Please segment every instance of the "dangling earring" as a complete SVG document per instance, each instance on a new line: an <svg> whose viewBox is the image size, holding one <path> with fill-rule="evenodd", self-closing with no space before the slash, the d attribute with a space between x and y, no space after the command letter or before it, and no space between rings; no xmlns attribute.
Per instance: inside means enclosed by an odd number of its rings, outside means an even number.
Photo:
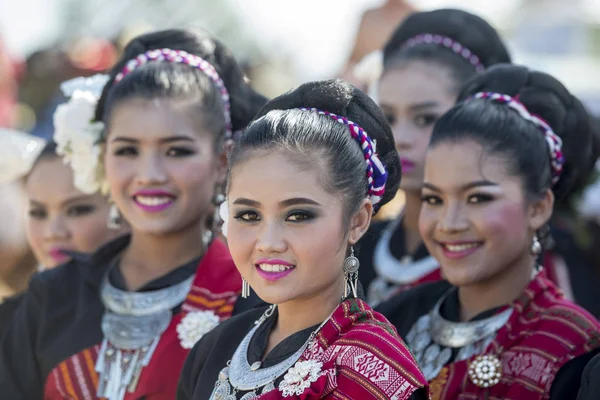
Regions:
<svg viewBox="0 0 600 400"><path fill-rule="evenodd" d="M532 255L537 256L542 252L542 246L539 240L536 234L536 236L533 237L532 245L531 246L530 251Z"/></svg>
<svg viewBox="0 0 600 400"><path fill-rule="evenodd" d="M122 228L122 218L119 211L117 207L114 203L112 203L109 210L109 214L107 224L108 229L118 230Z"/></svg>
<svg viewBox="0 0 600 400"><path fill-rule="evenodd" d="M351 248L351 254L345 259L343 268L345 277L345 285L344 298L348 297L350 291L354 298L357 298L358 272L360 264L358 259L354 255L354 250L352 245Z"/></svg>
<svg viewBox="0 0 600 400"><path fill-rule="evenodd" d="M242 290L241 294L242 298L248 298L250 295L250 286L248 282L242 276Z"/></svg>

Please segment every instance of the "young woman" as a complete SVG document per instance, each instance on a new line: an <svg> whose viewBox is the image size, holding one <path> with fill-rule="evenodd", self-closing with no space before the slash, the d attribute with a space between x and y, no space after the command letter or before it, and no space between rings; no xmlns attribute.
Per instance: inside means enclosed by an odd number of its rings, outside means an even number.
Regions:
<svg viewBox="0 0 600 400"><path fill-rule="evenodd" d="M395 194L400 178L400 165L393 146L393 137L382 113L367 95L341 79L306 84L269 102L235 145L231 155L228 188L229 221L227 227L227 237L232 256L247 288L252 287L261 298L274 306L256 309L231 319L204 337L192 351L184 368L178 391L178 399L263 399L370 398L427 399L426 384L411 355L388 322L357 297L358 264L353 247L368 228L372 215Z"/></svg>
<svg viewBox="0 0 600 400"><path fill-rule="evenodd" d="M98 171L104 170L112 201L131 228L131 235L111 242L90 256L74 256L68 263L34 277L24 302L3 339L0 351L0 385L6 398L49 399L79 398L138 399L171 399L175 397L176 383L185 357L196 340L231 314L241 289L241 280L224 244L218 240L212 240L209 225L226 173L225 146L233 131L244 128L264 99L249 88L231 53L214 38L181 30L170 30L140 36L128 44L122 58L113 69L98 105L97 122L90 125L90 131L102 130L105 144L103 165L85 165L98 153L92 140L88 141L87 157L74 159L85 151L85 143L73 143L72 160L88 168L87 183L98 181ZM113 213L111 223L118 226L119 218Z"/></svg>
<svg viewBox="0 0 600 400"><path fill-rule="evenodd" d="M418 217L421 206L420 198L426 149L434 122L454 105L461 86L469 78L478 74L493 64L510 62L510 57L497 32L487 22L476 16L460 10L450 9L413 13L396 30L384 48L383 72L378 85L377 98L392 128L397 150L402 163L403 177L401 187L405 195L405 205L401 216L392 222L375 224L361 242L359 258L363 267L361 279L367 293L368 301L372 306L388 298L395 292L409 288L423 282L441 279L438 262L428 252L418 231Z"/></svg>
<svg viewBox="0 0 600 400"><path fill-rule="evenodd" d="M547 277L544 269L535 265L537 257L542 252L541 238L552 212L554 203L568 194L581 177L589 160L598 156L590 149L593 136L588 115L580 102L551 76L516 66L505 65L492 68L468 84L459 98L464 99L438 120L434 128L426 157L421 216L419 226L427 248L438 261L447 280L428 284L401 294L380 306L379 310L390 319L409 346L431 384L433 399L499 398L532 400L573 398L578 388L584 366L600 348L600 324L590 314L564 298L563 294ZM559 137L552 127L562 127L565 134Z"/></svg>
<svg viewBox="0 0 600 400"><path fill-rule="evenodd" d="M71 259L70 252L93 253L102 245L125 233L125 226L114 230L108 226L110 205L105 196L98 192L86 193L76 188L74 182L73 171L56 152L56 144L50 143L43 150L25 181L25 189L28 201L27 234L29 243L42 269L55 268Z"/></svg>

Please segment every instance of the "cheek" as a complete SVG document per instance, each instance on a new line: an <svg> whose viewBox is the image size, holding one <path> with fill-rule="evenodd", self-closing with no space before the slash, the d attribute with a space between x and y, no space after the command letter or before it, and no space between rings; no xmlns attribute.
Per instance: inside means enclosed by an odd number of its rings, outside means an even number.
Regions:
<svg viewBox="0 0 600 400"><path fill-rule="evenodd" d="M39 221L28 217L27 222L27 235L28 241L34 252L39 252L43 245L44 237L45 225L43 221Z"/></svg>
<svg viewBox="0 0 600 400"><path fill-rule="evenodd" d="M109 240L112 236L112 232L107 228L108 212L95 211L97 212L85 217L74 218L68 222L68 228L72 236L75 245L78 251L87 252L91 252Z"/></svg>
<svg viewBox="0 0 600 400"><path fill-rule="evenodd" d="M426 206L428 205L423 205L420 212L419 217L419 231L421 235L424 240L428 239L432 234L435 228L435 222L437 218L437 212L433 208Z"/></svg>
<svg viewBox="0 0 600 400"><path fill-rule="evenodd" d="M482 210L478 217L476 224L484 235L497 243L512 243L522 241L527 236L526 217L522 204L512 202L499 204L490 209Z"/></svg>

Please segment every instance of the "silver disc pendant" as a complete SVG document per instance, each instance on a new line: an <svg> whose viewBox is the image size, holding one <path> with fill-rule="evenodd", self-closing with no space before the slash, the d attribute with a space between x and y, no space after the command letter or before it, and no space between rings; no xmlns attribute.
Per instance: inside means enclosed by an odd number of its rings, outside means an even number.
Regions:
<svg viewBox="0 0 600 400"><path fill-rule="evenodd" d="M344 272L347 274L353 274L358 272L359 266L360 264L359 259L352 255L348 257L347 257L344 262Z"/></svg>
<svg viewBox="0 0 600 400"><path fill-rule="evenodd" d="M257 361L252 364L250 368L252 370L250 371L255 371L261 368L262 363L261 361Z"/></svg>

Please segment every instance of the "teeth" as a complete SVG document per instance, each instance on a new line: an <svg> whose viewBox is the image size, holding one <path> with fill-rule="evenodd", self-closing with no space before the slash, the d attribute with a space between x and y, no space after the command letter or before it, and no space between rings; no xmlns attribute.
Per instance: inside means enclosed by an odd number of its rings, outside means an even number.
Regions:
<svg viewBox="0 0 600 400"><path fill-rule="evenodd" d="M446 244L444 245L449 251L454 252L461 252L476 247L480 246L479 245L478 243L473 243L469 244L465 244L455 245Z"/></svg>
<svg viewBox="0 0 600 400"><path fill-rule="evenodd" d="M274 264L276 265L266 264L260 264L258 265L260 269L266 272L283 272L285 271L293 268L293 266L289 266Z"/></svg>
<svg viewBox="0 0 600 400"><path fill-rule="evenodd" d="M147 206L156 206L168 203L172 200L172 198L167 196L153 197L141 196L137 196L136 195L135 200L141 204Z"/></svg>

